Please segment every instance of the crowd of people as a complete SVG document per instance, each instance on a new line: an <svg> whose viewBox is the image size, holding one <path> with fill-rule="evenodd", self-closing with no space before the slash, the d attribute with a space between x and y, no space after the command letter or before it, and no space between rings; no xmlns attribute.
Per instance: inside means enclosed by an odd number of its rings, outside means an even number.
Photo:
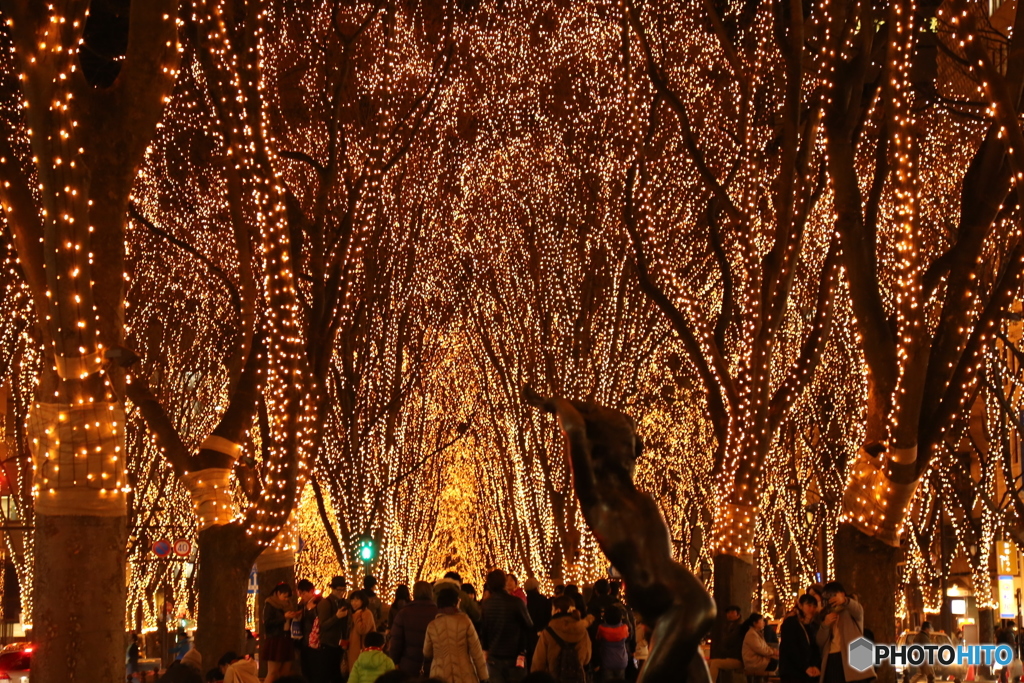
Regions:
<svg viewBox="0 0 1024 683"><path fill-rule="evenodd" d="M453 571L434 583L419 581L411 587L399 586L389 603L377 595L374 576L365 577L361 589L350 591L344 577L334 577L323 594L308 580L300 580L295 587L280 583L262 605L259 661L266 664L264 683L405 683L417 680L426 683L600 683L635 679L647 656L647 629L622 600L620 582L601 579L592 586L588 603L577 585L557 585L552 596L542 594L538 580L530 578L521 587L516 576L497 569L488 572L479 600L476 589ZM255 657L225 652L215 667L201 674L201 660L195 650L189 650L168 672L170 681L224 681L228 683L260 683Z"/></svg>
<svg viewBox="0 0 1024 683"><path fill-rule="evenodd" d="M813 584L798 600L795 607L782 622L778 634L766 632L766 618L757 612L742 620L739 606L730 606L712 634L709 666L712 683L716 681L719 672L725 670L741 671L749 678L779 677L782 683L850 683L875 678L875 670L858 671L849 664L849 644L863 635L872 638L870 631L865 631L862 607L854 597L848 595L840 583L831 582L824 585Z"/></svg>

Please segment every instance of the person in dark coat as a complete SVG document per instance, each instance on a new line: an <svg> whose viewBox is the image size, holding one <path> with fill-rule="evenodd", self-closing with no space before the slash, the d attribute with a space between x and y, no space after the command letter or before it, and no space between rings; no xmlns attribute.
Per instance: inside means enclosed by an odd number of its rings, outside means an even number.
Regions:
<svg viewBox="0 0 1024 683"><path fill-rule="evenodd" d="M579 590L578 585L570 584L565 586L563 594L572 599L577 610L582 615L587 614L588 613L585 601Z"/></svg>
<svg viewBox="0 0 1024 683"><path fill-rule="evenodd" d="M489 596L481 605L481 629L480 638L487 655L487 665L490 683L518 683L526 674L525 666L518 666L519 655L524 654L528 635L533 632L533 624L524 602L506 591L506 574L496 568L487 575L486 584Z"/></svg>
<svg viewBox="0 0 1024 683"><path fill-rule="evenodd" d="M319 647L310 647L309 639L318 616L318 605L322 600L313 583L307 579L301 579L295 587L299 597L298 611L302 614L298 619L300 621L303 635L298 645L302 673L306 678L315 683L320 683L324 680L322 652Z"/></svg>
<svg viewBox="0 0 1024 683"><path fill-rule="evenodd" d="M428 582L418 581L413 586L413 600L399 611L395 616L390 635L389 655L399 669L413 677L419 677L424 664L423 646L427 628L437 615L438 608L433 599L433 588Z"/></svg>
<svg viewBox="0 0 1024 683"><path fill-rule="evenodd" d="M261 634L263 639L260 659L268 663L266 683L270 683L277 678L289 675L294 652L290 631L290 623L295 613L291 587L283 582L276 586L272 594L265 602L262 617L263 626Z"/></svg>
<svg viewBox="0 0 1024 683"><path fill-rule="evenodd" d="M720 670L739 670L743 669L742 658L742 642L743 634L739 633L739 629L742 622L740 606L732 605L726 608L724 620L717 621L712 630L711 637L711 657L708 663L711 683L716 683L717 675Z"/></svg>
<svg viewBox="0 0 1024 683"><path fill-rule="evenodd" d="M348 630L348 616L350 612L350 606L345 598L347 586L344 577L334 576L330 583L330 592L317 604L317 617L319 621L319 631L321 662L326 683L338 683L342 680L341 663L344 657Z"/></svg>
<svg viewBox="0 0 1024 683"><path fill-rule="evenodd" d="M798 604L799 613L783 620L781 627L778 671L782 683L816 683L821 675L820 668L821 656L816 640L818 627L816 619L819 609L817 598L809 594L801 595Z"/></svg>
<svg viewBox="0 0 1024 683"><path fill-rule="evenodd" d="M593 586L593 593L587 610L588 614L593 615L597 623L601 622L603 618L605 610L617 601L610 594L610 587L607 579L598 579Z"/></svg>
<svg viewBox="0 0 1024 683"><path fill-rule="evenodd" d="M551 599L540 593L538 580L531 577L523 584L527 598L527 609L535 629L528 635L527 660L527 670L532 670L532 657L537 645L540 633L548 624L552 615L552 608Z"/></svg>
<svg viewBox="0 0 1024 683"><path fill-rule="evenodd" d="M388 615L387 619L389 632L393 627L394 621L400 611L412 601L409 586L402 584L396 590L394 600L388 610Z"/></svg>

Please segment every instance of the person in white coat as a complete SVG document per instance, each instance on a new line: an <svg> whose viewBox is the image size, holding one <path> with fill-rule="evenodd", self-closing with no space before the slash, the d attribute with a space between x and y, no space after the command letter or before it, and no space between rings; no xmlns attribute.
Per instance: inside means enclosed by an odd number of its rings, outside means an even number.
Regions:
<svg viewBox="0 0 1024 683"><path fill-rule="evenodd" d="M744 624L746 631L743 639L742 648L743 666L748 673L755 672L762 674L773 671L778 667L778 650L768 645L764 638L763 633L766 622L762 615L754 613L750 615Z"/></svg>
<svg viewBox="0 0 1024 683"><path fill-rule="evenodd" d="M449 683L477 683L488 680L487 664L477 633L469 616L459 611L459 594L455 589L444 588L437 595L438 614L427 628L423 649L425 659L430 661L429 676Z"/></svg>

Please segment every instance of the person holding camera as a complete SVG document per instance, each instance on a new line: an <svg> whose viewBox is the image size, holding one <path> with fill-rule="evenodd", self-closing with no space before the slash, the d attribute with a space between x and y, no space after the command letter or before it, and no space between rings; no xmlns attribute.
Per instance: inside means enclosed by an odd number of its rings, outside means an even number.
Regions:
<svg viewBox="0 0 1024 683"><path fill-rule="evenodd" d="M822 652L821 683L848 683L872 679L876 676L873 667L861 672L851 666L849 660L849 644L864 634L863 608L856 600L848 596L840 583L833 581L824 586L822 598L824 603L822 620L817 633L817 642Z"/></svg>

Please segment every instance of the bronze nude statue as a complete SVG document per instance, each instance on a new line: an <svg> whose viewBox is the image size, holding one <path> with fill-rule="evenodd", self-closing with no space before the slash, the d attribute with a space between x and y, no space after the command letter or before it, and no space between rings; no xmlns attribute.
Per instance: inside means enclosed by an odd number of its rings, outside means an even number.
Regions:
<svg viewBox="0 0 1024 683"><path fill-rule="evenodd" d="M556 415L568 439L569 455L575 490L585 519L605 555L623 577L628 602L653 629L650 654L639 679L644 683L709 683L710 675L698 647L701 639L709 630L716 612L713 600L696 577L684 567L672 560L670 537L667 526L653 498L637 490L633 482L636 458L640 455L642 445L636 434L633 420L621 412L592 404L558 398L542 398L528 386L523 389L523 397L529 404Z"/></svg>

